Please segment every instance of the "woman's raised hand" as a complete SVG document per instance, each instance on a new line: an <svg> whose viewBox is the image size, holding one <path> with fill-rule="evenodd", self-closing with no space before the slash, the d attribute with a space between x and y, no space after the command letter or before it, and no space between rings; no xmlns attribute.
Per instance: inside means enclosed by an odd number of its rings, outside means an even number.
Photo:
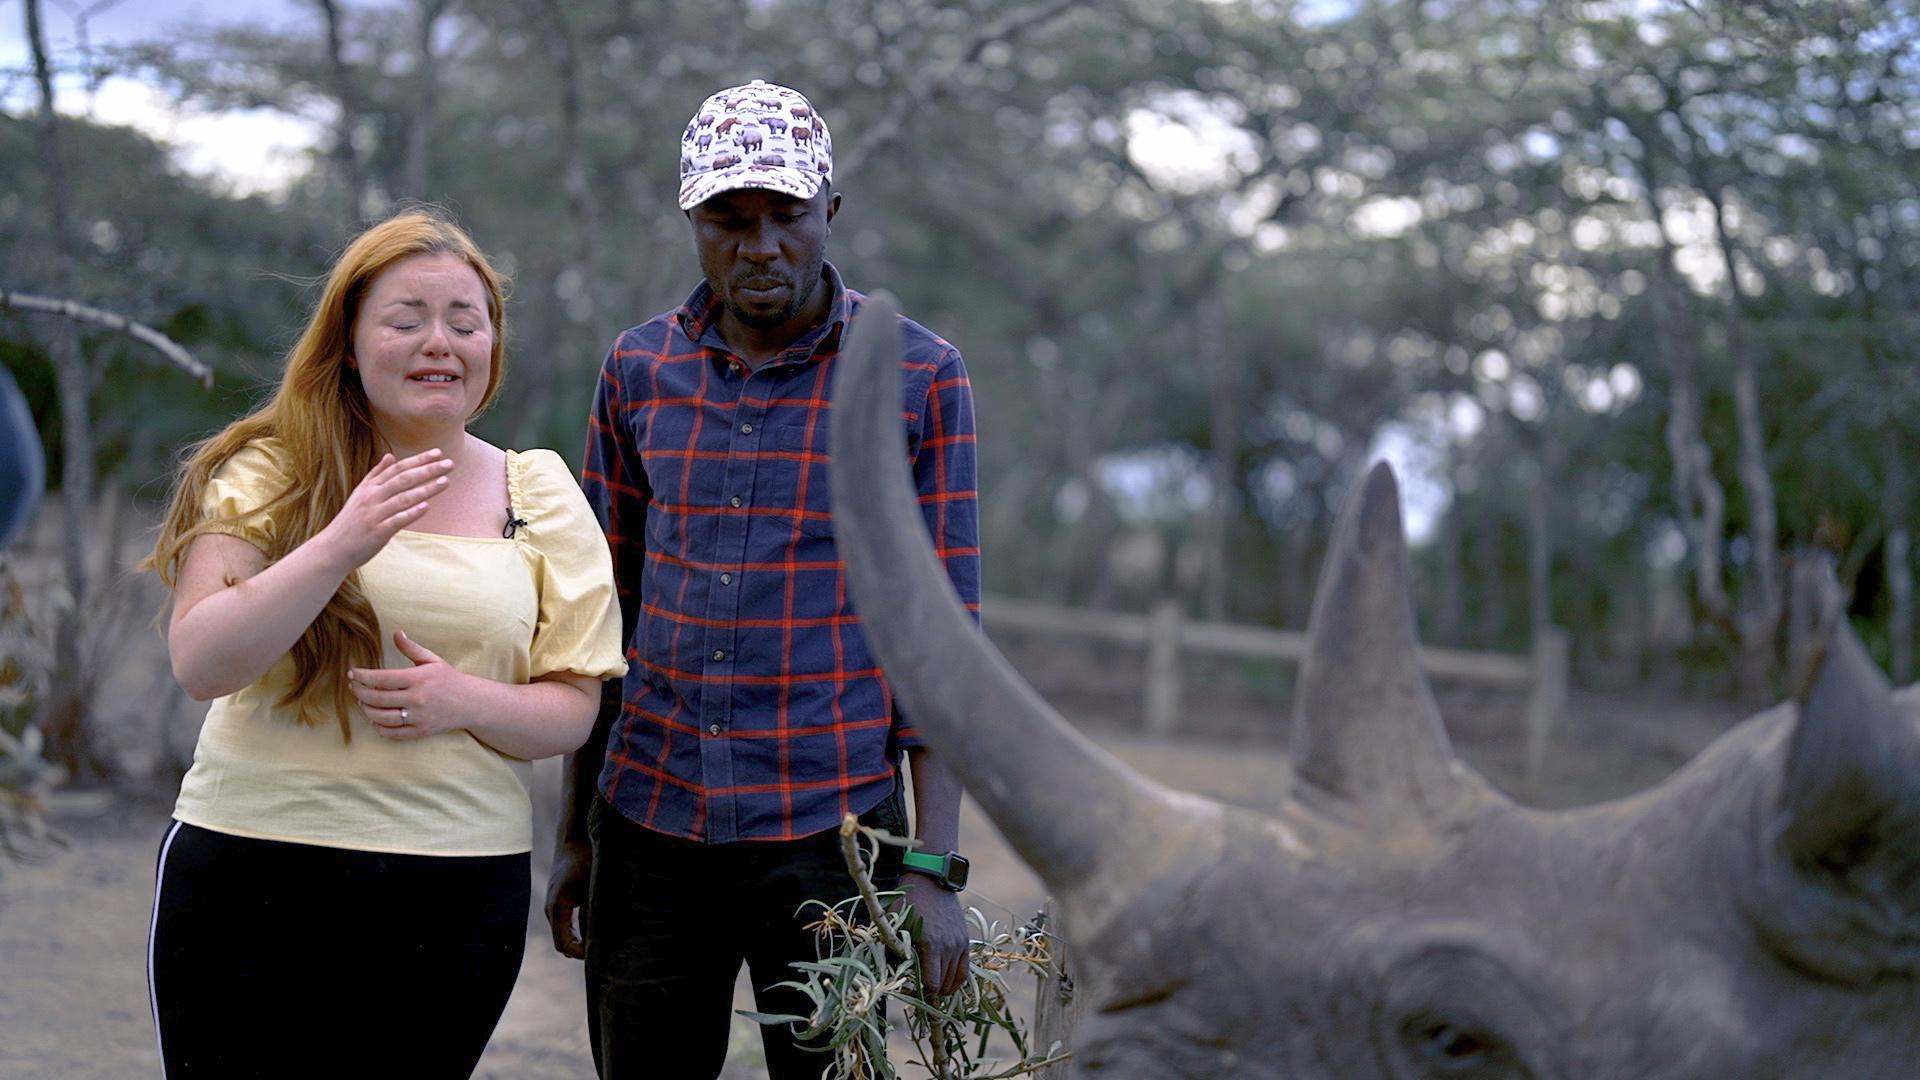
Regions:
<svg viewBox="0 0 1920 1080"><path fill-rule="evenodd" d="M317 535L349 571L360 567L381 550L396 533L424 515L430 498L446 488L454 464L437 447L397 462L391 453L385 455L353 490L337 516Z"/></svg>

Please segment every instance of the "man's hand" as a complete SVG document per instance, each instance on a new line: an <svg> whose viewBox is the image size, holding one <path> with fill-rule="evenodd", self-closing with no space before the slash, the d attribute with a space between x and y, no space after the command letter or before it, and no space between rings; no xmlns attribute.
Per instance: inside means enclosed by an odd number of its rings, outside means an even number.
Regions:
<svg viewBox="0 0 1920 1080"><path fill-rule="evenodd" d="M584 924L578 932L575 927L575 917L584 907L591 868L592 852L591 843L584 842L562 843L555 848L545 902L545 913L550 925L556 951L575 959L585 959Z"/></svg>
<svg viewBox="0 0 1920 1080"><path fill-rule="evenodd" d="M956 893L942 887L929 877L910 870L903 873L899 887L903 894L901 903L911 905L918 918L914 922L913 942L922 977L923 988L929 996L947 996L959 990L965 981L970 961L970 942L966 919Z"/></svg>

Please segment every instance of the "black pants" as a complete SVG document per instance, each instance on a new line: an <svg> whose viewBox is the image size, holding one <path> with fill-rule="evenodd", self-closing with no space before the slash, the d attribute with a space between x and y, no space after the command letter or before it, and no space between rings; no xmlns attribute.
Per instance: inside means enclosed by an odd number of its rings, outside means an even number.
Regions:
<svg viewBox="0 0 1920 1080"><path fill-rule="evenodd" d="M594 857L584 922L589 1026L595 1061L601 1080L700 1080L719 1076L725 1061L735 980L743 960L748 966L759 1012L807 1015L813 1006L802 993L774 985L798 977L791 963L816 958L815 936L803 927L819 915L798 911L810 898L835 903L857 891L841 853L837 829L791 842L744 842L711 845L670 837L636 825L597 797L588 815ZM797 1043L789 1026L762 1027L770 1080L819 1080L832 1056ZM903 800L897 792L863 817L863 823L905 836ZM898 850L888 846L874 875L880 889L893 889L900 876Z"/></svg>
<svg viewBox="0 0 1920 1080"><path fill-rule="evenodd" d="M161 845L149 957L149 983L167 1078L469 1078L510 996L524 952L530 885L529 855L454 857L386 854L244 838L176 822Z"/></svg>

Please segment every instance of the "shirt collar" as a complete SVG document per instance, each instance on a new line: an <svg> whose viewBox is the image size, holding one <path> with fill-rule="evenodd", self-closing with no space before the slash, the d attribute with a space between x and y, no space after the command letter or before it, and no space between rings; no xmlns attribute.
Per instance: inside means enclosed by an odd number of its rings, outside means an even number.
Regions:
<svg viewBox="0 0 1920 1080"><path fill-rule="evenodd" d="M823 347L836 347L853 313L854 295L845 287L839 271L829 262L822 262L823 283L830 289L830 307L823 320L809 328L784 349L779 357L781 362L813 359ZM722 308L709 283L703 279L675 314L680 329L689 340L731 354L718 329L718 322Z"/></svg>

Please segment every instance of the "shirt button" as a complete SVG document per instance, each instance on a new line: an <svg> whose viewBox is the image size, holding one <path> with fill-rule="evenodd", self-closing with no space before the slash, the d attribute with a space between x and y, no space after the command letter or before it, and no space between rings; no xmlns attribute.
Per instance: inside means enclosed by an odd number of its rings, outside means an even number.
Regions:
<svg viewBox="0 0 1920 1080"><path fill-rule="evenodd" d="M741 426L741 432L744 434L750 434L754 431L752 423L743 423Z"/></svg>
<svg viewBox="0 0 1920 1080"><path fill-rule="evenodd" d="M730 585L732 581L732 575L729 573L722 573L720 576L720 582L724 585Z"/></svg>
<svg viewBox="0 0 1920 1080"><path fill-rule="evenodd" d="M744 501L737 495L730 498L729 502L732 507L737 508L741 507Z"/></svg>
<svg viewBox="0 0 1920 1080"><path fill-rule="evenodd" d="M715 650L712 656L715 661L724 661L726 654L724 650Z"/></svg>
<svg viewBox="0 0 1920 1080"><path fill-rule="evenodd" d="M710 735L718 736L721 732L720 725L714 724L710 726L709 731Z"/></svg>

